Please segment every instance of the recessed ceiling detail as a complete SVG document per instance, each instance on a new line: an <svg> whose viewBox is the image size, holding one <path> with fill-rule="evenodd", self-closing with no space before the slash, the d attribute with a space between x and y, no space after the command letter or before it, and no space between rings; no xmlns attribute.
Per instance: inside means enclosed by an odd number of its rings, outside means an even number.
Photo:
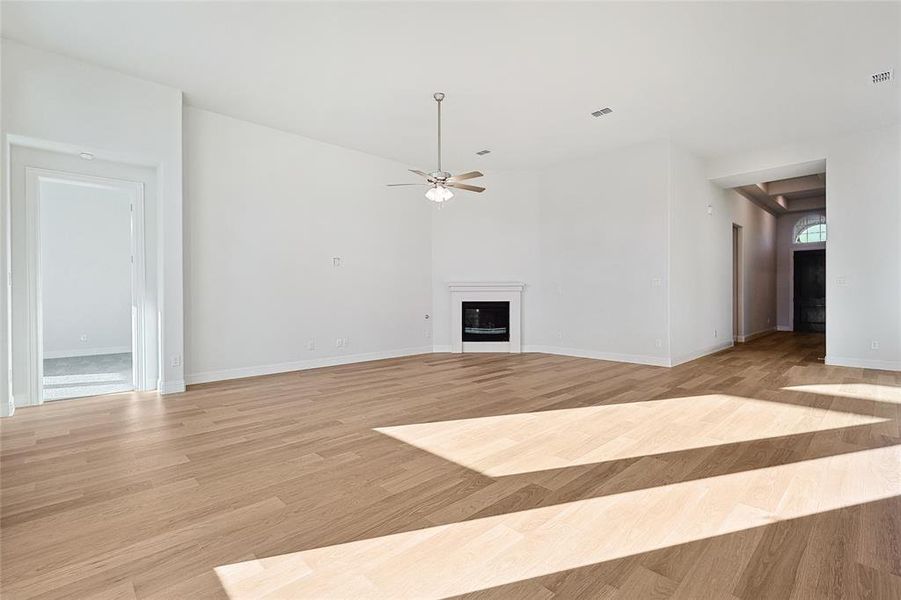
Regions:
<svg viewBox="0 0 901 600"><path fill-rule="evenodd" d="M597 118L612 113L613 111L610 107L606 107L595 111L591 113L592 116Z"/></svg>
<svg viewBox="0 0 901 600"><path fill-rule="evenodd" d="M486 155L492 152L490 151L492 150L485 149L477 152L476 153L477 155L482 156Z"/></svg>
<svg viewBox="0 0 901 600"><path fill-rule="evenodd" d="M761 183L735 188L737 192L774 215L825 208L826 180L825 172L817 174Z"/></svg>

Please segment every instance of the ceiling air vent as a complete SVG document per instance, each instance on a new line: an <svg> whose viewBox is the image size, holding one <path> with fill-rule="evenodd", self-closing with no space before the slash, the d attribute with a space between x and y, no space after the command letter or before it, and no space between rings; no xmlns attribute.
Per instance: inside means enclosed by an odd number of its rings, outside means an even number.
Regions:
<svg viewBox="0 0 901 600"><path fill-rule="evenodd" d="M893 79L893 69L888 70L872 74L871 76L871 80L874 85L877 85L889 82Z"/></svg>
<svg viewBox="0 0 901 600"><path fill-rule="evenodd" d="M613 112L611 108L607 107L600 109L591 113L592 117L600 117L609 114Z"/></svg>
<svg viewBox="0 0 901 600"><path fill-rule="evenodd" d="M477 155L482 156L489 154L491 151L487 149L486 149L476 152Z"/></svg>

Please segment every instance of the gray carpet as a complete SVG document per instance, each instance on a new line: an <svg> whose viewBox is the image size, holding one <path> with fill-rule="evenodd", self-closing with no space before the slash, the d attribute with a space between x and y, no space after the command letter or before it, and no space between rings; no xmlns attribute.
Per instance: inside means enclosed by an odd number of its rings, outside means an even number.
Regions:
<svg viewBox="0 0 901 600"><path fill-rule="evenodd" d="M45 359L43 363L44 370L43 385L44 400L52 400L131 391L134 389L132 373L132 353L113 354Z"/></svg>

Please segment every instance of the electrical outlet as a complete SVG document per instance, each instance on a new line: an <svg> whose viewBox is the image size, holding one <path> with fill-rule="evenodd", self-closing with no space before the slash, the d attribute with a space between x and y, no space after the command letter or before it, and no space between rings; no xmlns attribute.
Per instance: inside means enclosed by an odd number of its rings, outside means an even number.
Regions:
<svg viewBox="0 0 901 600"><path fill-rule="evenodd" d="M315 338L311 337L307 343L307 350L311 351L315 350Z"/></svg>
<svg viewBox="0 0 901 600"><path fill-rule="evenodd" d="M172 367L177 367L181 366L181 356L180 354L176 354L171 357L170 363Z"/></svg>
<svg viewBox="0 0 901 600"><path fill-rule="evenodd" d="M88 338L87 334L82 334L80 337L80 341L83 342L87 342L88 340Z"/></svg>
<svg viewBox="0 0 901 600"><path fill-rule="evenodd" d="M874 340L872 341L871 342L871 350L878 350L879 348L879 341L875 340Z"/></svg>
<svg viewBox="0 0 901 600"><path fill-rule="evenodd" d="M432 333L430 328L426 328L425 331L425 337L426 339L430 339L431 337L431 333Z"/></svg>
<svg viewBox="0 0 901 600"><path fill-rule="evenodd" d="M718 337L718 330L716 329L714 329L713 333L714 337Z"/></svg>
<svg viewBox="0 0 901 600"><path fill-rule="evenodd" d="M336 340L336 346L337 348L341 348L345 345L343 337L338 337Z"/></svg>
<svg viewBox="0 0 901 600"><path fill-rule="evenodd" d="M661 287L662 285L662 279L660 278L652 278L651 285L652 283L652 287Z"/></svg>
<svg viewBox="0 0 901 600"><path fill-rule="evenodd" d="M846 286L847 284L847 278L845 277L837 277L835 281L836 281L836 285L841 286Z"/></svg>
<svg viewBox="0 0 901 600"><path fill-rule="evenodd" d="M661 339L656 339L655 342L655 347L659 349L660 348L662 348L663 343Z"/></svg>
<svg viewBox="0 0 901 600"><path fill-rule="evenodd" d="M563 332L560 330L559 329L556 333L556 337L558 340L562 340L563 338Z"/></svg>
<svg viewBox="0 0 901 600"><path fill-rule="evenodd" d="M332 259L333 267L337 268L342 266L342 261L341 257L333 257Z"/></svg>

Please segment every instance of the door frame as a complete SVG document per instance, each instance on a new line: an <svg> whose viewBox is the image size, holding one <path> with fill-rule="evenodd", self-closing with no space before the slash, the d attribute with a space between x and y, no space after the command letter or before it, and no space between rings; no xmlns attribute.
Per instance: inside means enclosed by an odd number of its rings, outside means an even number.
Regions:
<svg viewBox="0 0 901 600"><path fill-rule="evenodd" d="M732 288L733 304L732 311L733 329L732 338L733 342L743 341L744 319L744 282L743 251L743 227L732 222L732 263L733 283Z"/></svg>
<svg viewBox="0 0 901 600"><path fill-rule="evenodd" d="M132 340L133 386L136 391L152 389L147 380L144 321L145 303L144 184L140 182L33 167L25 167L26 266L27 296L26 315L28 330L26 351L28 356L28 405L43 405L43 335L40 200L40 183L50 181L124 192L130 197L132 319Z"/></svg>

